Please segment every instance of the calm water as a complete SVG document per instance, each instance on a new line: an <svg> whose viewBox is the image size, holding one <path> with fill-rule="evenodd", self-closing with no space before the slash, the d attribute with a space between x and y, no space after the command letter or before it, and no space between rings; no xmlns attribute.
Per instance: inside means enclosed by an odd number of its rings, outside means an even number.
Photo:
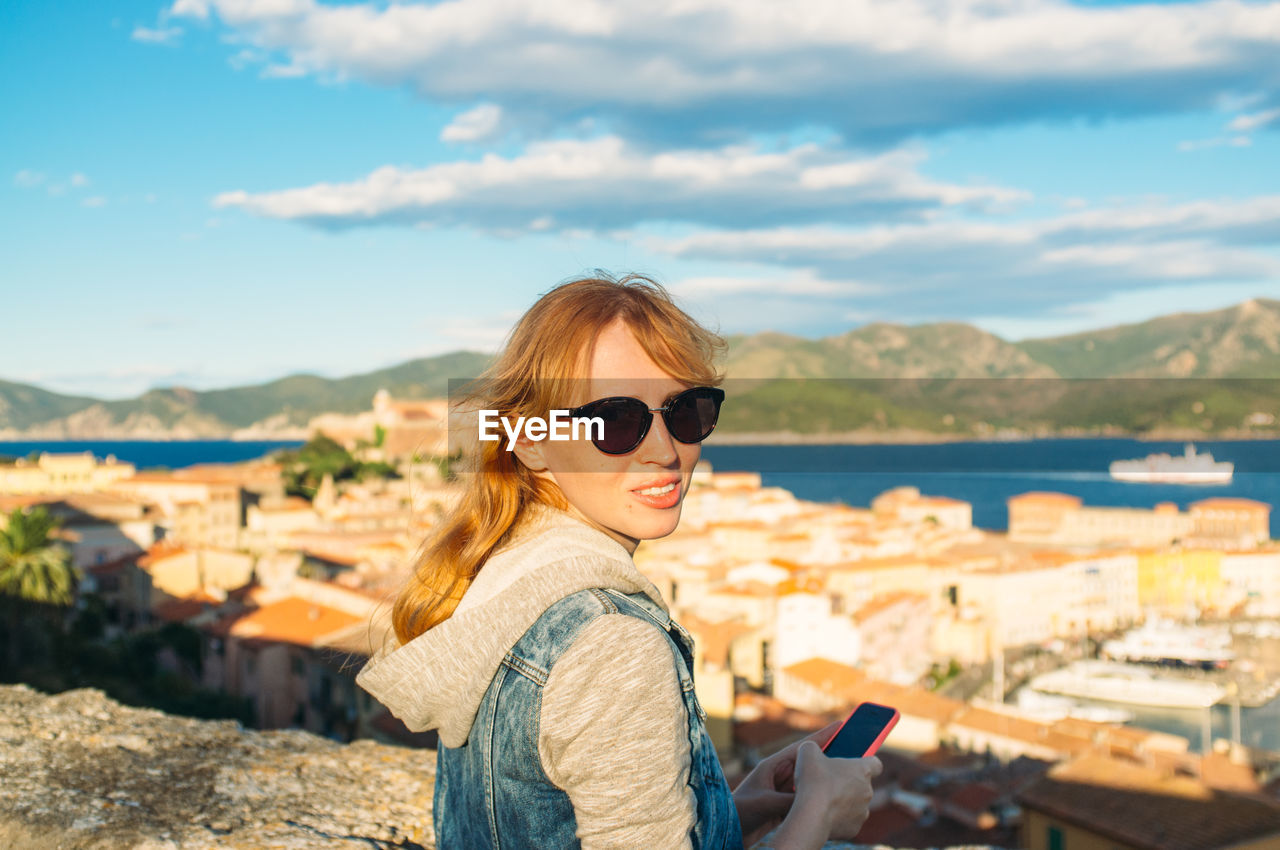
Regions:
<svg viewBox="0 0 1280 850"><path fill-rule="evenodd" d="M913 445L757 446L704 446L703 454L718 471L745 470L761 472L764 485L782 487L807 500L867 506L876 495L894 486L915 485L925 494L947 496L971 502L976 526L992 529L1007 528L1006 499L1029 490L1052 490L1079 496L1089 505L1149 507L1166 500L1184 509L1193 501L1211 496L1234 496L1280 505L1280 441L1208 441L1196 443L1198 450L1235 463L1235 478L1227 485L1162 485L1117 483L1106 472L1111 460L1137 458L1156 452L1182 453L1183 443L1138 441L1130 439L1047 439L1009 442L963 442ZM243 461L302 444L296 441L162 441L0 442L0 455L24 456L33 451L75 452L90 451L100 458L110 454L143 468L162 466L176 468L197 463ZM1242 710L1242 739L1247 745L1280 751L1280 697L1264 707ZM1137 709L1135 724L1188 737L1194 749L1200 746L1202 713L1188 710ZM1219 705L1212 712L1213 738L1230 737L1229 709ZM1272 513L1272 537L1280 537L1277 513Z"/></svg>
<svg viewBox="0 0 1280 850"><path fill-rule="evenodd" d="M1087 505L1150 507L1167 500L1185 509L1191 502L1212 496L1246 497L1274 505L1280 503L1280 441L1208 441L1195 444L1198 452L1210 451L1216 460L1232 460L1236 471L1231 483L1223 485L1184 485L1124 483L1111 480L1108 471L1111 460L1141 458L1156 452L1182 454L1184 443L1146 442L1130 439L1049 439L1005 442L975 442L910 445L764 446L704 446L703 454L717 470L751 470L761 472L764 485L785 487L802 499L866 507L877 494L894 486L914 485L927 495L949 496L972 503L975 526L1002 530L1007 528L1006 499L1031 490L1052 490L1081 497ZM1272 512L1272 537L1280 537L1280 517Z"/></svg>
<svg viewBox="0 0 1280 850"><path fill-rule="evenodd" d="M132 463L139 469L162 467L174 469L201 463L238 462L262 457L279 448L294 448L303 444L299 441L255 441L197 440L193 441L68 441L0 442L0 455L24 457L32 452L75 453L90 451L100 459L112 454L120 461Z"/></svg>

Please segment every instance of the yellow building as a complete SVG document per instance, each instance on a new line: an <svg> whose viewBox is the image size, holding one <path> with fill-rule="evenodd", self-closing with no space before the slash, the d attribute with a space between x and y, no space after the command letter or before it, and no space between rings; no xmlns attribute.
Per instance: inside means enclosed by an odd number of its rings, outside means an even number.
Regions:
<svg viewBox="0 0 1280 850"><path fill-rule="evenodd" d="M1222 553L1216 550L1197 549L1193 550L1153 551L1138 553L1138 598L1141 609L1180 616L1191 609L1218 607L1225 591L1221 570Z"/></svg>
<svg viewBox="0 0 1280 850"><path fill-rule="evenodd" d="M39 493L61 495L76 493L87 493L105 489L113 483L134 476L135 465L118 461L111 454L99 463L91 452L57 454L45 452L40 454L35 463L23 458L8 464L0 464L0 494L30 494Z"/></svg>

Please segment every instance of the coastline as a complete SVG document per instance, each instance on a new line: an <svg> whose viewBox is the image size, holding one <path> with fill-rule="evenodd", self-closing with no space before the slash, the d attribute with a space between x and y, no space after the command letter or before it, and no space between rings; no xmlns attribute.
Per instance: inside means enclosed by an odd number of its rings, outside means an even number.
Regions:
<svg viewBox="0 0 1280 850"><path fill-rule="evenodd" d="M714 432L705 443L709 445L861 445L892 444L896 445L959 443L1022 442L1045 439L1130 439L1142 442L1245 442L1280 439L1280 431L1230 429L1217 433L1186 429L1165 429L1138 433L1116 429L1072 429L1023 431L1011 429L994 429L988 433L951 434L907 429L888 431L867 431L828 432L809 434L786 431L764 432Z"/></svg>
<svg viewBox="0 0 1280 850"><path fill-rule="evenodd" d="M791 431L737 432L715 431L705 442L709 445L860 445L893 444L901 445L976 442L1021 442L1044 439L1130 439L1142 442L1242 442L1280 439L1280 430L1230 429L1219 432L1209 432L1196 429L1159 429L1140 433L1111 428L1091 429L1043 429L993 428L989 431L958 433L944 433L912 429L877 430L805 433ZM167 442L279 442L306 441L312 434L306 427L275 430L246 429L217 433L168 432L148 431L137 433L111 430L70 435L36 431L0 430L0 443Z"/></svg>

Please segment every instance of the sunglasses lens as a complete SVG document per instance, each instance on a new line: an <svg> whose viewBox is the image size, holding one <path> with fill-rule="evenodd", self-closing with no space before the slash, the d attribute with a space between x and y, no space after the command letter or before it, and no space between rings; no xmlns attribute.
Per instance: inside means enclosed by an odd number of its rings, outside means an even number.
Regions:
<svg viewBox="0 0 1280 850"><path fill-rule="evenodd" d="M642 402L634 399L609 399L592 406L584 412L586 416L600 418L603 422L603 437L592 441L601 451L611 454L623 454L633 449L638 444L645 429L646 420L649 415L647 408Z"/></svg>
<svg viewBox="0 0 1280 850"><path fill-rule="evenodd" d="M724 392L716 388L695 388L680 395L672 400L665 420L669 431L674 438L685 443L694 443L702 441L711 433L716 424L721 403L724 397Z"/></svg>

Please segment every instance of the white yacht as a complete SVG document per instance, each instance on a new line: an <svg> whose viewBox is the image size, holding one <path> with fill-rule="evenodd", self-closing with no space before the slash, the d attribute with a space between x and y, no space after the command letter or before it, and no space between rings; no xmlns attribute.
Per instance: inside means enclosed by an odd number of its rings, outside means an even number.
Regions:
<svg viewBox="0 0 1280 850"><path fill-rule="evenodd" d="M1175 456L1165 453L1152 454L1143 459L1113 461L1109 467L1111 477L1120 481L1144 483L1217 484L1229 483L1233 478L1234 464L1229 461L1215 461L1210 452L1197 453L1193 444L1187 443L1182 456Z"/></svg>
<svg viewBox="0 0 1280 850"><path fill-rule="evenodd" d="M1205 669L1224 668L1236 657L1230 648L1232 636L1224 629L1199 626L1184 626L1165 621L1152 621L1137 629L1129 631L1122 638L1105 641L1101 651L1109 658L1121 661L1187 665Z"/></svg>
<svg viewBox="0 0 1280 850"><path fill-rule="evenodd" d="M1059 670L1034 677L1029 684L1031 688L1042 693L1055 694L1077 698L1147 706L1182 708L1203 708L1218 703L1226 693L1220 685L1209 682L1159 677L1150 668L1104 661L1079 661Z"/></svg>

